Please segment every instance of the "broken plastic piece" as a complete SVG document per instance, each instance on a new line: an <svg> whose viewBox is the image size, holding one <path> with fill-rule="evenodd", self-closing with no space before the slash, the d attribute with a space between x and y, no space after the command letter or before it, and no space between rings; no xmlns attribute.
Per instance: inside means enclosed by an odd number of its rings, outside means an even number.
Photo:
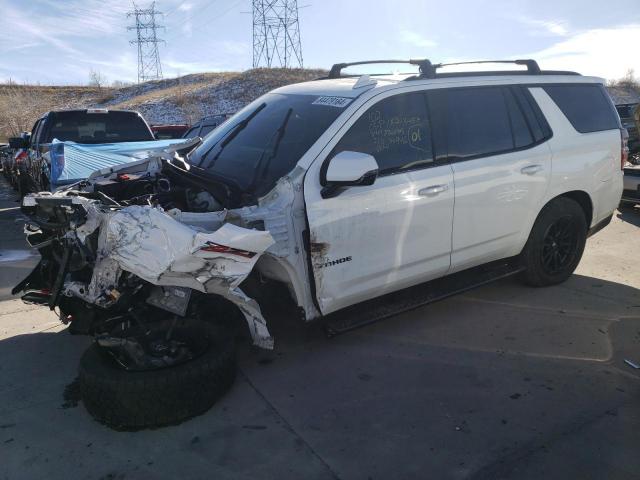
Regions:
<svg viewBox="0 0 640 480"><path fill-rule="evenodd" d="M639 364L627 359L625 359L624 362L630 366L635 369L640 369L640 364Z"/></svg>

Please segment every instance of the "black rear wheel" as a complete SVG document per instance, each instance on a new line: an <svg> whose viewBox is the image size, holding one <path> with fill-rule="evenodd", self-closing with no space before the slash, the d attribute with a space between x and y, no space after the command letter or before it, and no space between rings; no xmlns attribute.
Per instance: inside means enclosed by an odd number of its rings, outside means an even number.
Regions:
<svg viewBox="0 0 640 480"><path fill-rule="evenodd" d="M585 246L587 231L587 225L584 212L579 204L571 199L562 197L553 201L544 208L536 220L522 254L522 259L526 269L523 275L525 282L533 286L545 286L557 284L566 280L575 270L582 256Z"/></svg>

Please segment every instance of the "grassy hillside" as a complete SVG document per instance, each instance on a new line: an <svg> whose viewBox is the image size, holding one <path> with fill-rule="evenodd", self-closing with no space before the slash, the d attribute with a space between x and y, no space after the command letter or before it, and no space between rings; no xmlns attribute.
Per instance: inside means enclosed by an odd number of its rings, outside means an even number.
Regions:
<svg viewBox="0 0 640 480"><path fill-rule="evenodd" d="M203 116L209 114L234 112L261 95L279 86L311 80L326 75L326 71L303 69L256 69L242 72L203 73L156 81L120 88L72 86L0 85L0 141L7 137L29 130L39 116L48 110L97 107L139 110L150 123L193 123Z"/></svg>

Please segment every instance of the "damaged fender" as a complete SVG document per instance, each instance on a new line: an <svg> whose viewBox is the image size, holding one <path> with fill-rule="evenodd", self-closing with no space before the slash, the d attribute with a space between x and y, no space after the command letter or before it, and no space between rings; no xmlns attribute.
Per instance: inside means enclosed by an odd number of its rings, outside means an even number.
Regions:
<svg viewBox="0 0 640 480"><path fill-rule="evenodd" d="M274 242L270 232L246 229L226 222L213 232L203 232L177 221L161 209L141 206L131 206L109 214L102 222L98 245L99 257L115 261L122 270L132 273L153 284L189 287L202 292L219 294L238 306L247 320L255 345L265 348L273 348L273 342L257 302L246 296L239 286L252 270L258 259ZM190 217L195 218L198 214L191 213ZM210 217L210 213L201 215Z"/></svg>

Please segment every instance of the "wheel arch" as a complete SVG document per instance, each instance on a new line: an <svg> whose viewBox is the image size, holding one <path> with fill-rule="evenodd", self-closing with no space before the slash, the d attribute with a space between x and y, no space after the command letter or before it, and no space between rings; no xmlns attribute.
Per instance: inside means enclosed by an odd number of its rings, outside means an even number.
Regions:
<svg viewBox="0 0 640 480"><path fill-rule="evenodd" d="M549 199L538 212L531 223L528 230L524 235L526 235L522 241L520 252L525 248L535 225L545 208L554 202L561 198L567 198L573 200L580 206L584 213L588 230L590 228L593 217L593 202L590 195L586 192L582 190L572 190L557 195Z"/></svg>
<svg viewBox="0 0 640 480"><path fill-rule="evenodd" d="M584 212L587 225L587 229L590 227L593 219L593 202L590 195L586 192L582 190L575 190L571 191L565 192L549 200L545 205L545 207L554 201L560 198L568 198L578 203Z"/></svg>

